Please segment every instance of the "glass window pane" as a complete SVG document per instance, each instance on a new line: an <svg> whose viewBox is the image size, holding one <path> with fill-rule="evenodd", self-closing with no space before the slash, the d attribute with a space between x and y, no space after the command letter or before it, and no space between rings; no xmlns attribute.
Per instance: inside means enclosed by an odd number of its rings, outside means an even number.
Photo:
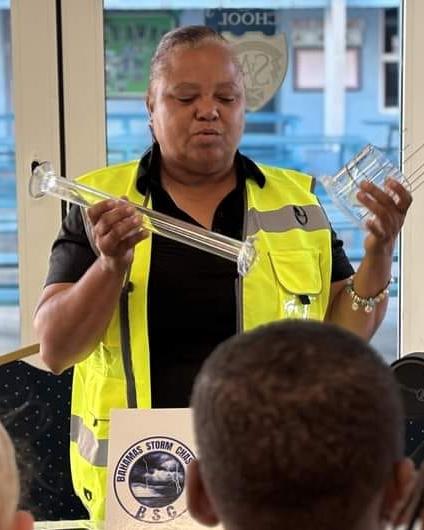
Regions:
<svg viewBox="0 0 424 530"><path fill-rule="evenodd" d="M398 73L399 67L397 62L387 62L384 64L385 78L385 95L384 104L386 108L397 107L398 105L398 100L399 84Z"/></svg>
<svg viewBox="0 0 424 530"><path fill-rule="evenodd" d="M16 190L14 119L11 87L12 83L10 17L10 3L8 8L0 9L0 352L7 352L19 347L19 314L18 281L17 230Z"/></svg>
<svg viewBox="0 0 424 530"><path fill-rule="evenodd" d="M367 143L372 143L397 162L399 149L398 64L386 62L384 91L380 90L382 81L375 73L380 71L384 53L395 53L398 40L398 9L383 9L371 0L368 7L347 10L346 46L348 50L347 67L332 83L341 83L345 93L344 106L330 108L335 120L340 112L344 116L345 128L341 133L332 134L325 131L325 94L329 88L324 69L326 8L307 9L308 2L299 2L291 9L222 9L196 9L195 1L178 10L165 9L161 11L146 11L143 0L129 4L134 8L123 13L120 0L106 0L105 5L105 50L107 61L106 75L108 88L107 101L108 161L114 163L139 158L142 151L151 141L144 101L149 60L159 37L167 27L207 23L235 42L246 78L248 107L245 132L241 142L241 151L258 162L302 171L317 177L334 173ZM363 255L363 232L349 221L332 203L318 183L317 193L329 216L333 226L345 243L345 249L354 266L358 265ZM388 314L374 341L390 361L397 356L397 282L392 287ZM288 64L287 73L281 86L285 46L283 33L286 37ZM384 20L384 47L375 36L381 34L381 20ZM128 58L135 49L143 50L137 56L137 65ZM383 107L392 107L390 116L385 113ZM262 43L256 46L251 43L257 39ZM303 90L296 90L297 85L302 84ZM299 61L303 70L297 72ZM149 31L145 22L149 19Z"/></svg>
<svg viewBox="0 0 424 530"><path fill-rule="evenodd" d="M398 21L398 8L393 8L391 9L385 9L384 20L384 49L385 53L397 53L399 48Z"/></svg>

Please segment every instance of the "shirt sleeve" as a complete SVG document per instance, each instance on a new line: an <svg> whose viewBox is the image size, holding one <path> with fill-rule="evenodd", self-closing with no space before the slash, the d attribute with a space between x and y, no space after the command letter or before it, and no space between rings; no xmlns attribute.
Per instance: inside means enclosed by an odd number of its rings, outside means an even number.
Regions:
<svg viewBox="0 0 424 530"><path fill-rule="evenodd" d="M355 272L343 248L343 242L340 238L339 240L336 233L331 227L332 247L332 270L331 281L335 282L347 279Z"/></svg>
<svg viewBox="0 0 424 530"><path fill-rule="evenodd" d="M49 262L49 268L45 284L47 286L56 283L76 283L94 262L97 257L91 246L85 230L84 224L79 206L72 205L68 214L64 220L58 236L53 244Z"/></svg>

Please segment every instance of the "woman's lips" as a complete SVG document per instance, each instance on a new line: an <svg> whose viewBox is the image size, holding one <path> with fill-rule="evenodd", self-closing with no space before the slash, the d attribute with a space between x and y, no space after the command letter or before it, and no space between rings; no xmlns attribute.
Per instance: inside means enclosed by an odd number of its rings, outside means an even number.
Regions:
<svg viewBox="0 0 424 530"><path fill-rule="evenodd" d="M197 131L193 134L198 135L220 135L221 133L220 131L213 129L204 129Z"/></svg>

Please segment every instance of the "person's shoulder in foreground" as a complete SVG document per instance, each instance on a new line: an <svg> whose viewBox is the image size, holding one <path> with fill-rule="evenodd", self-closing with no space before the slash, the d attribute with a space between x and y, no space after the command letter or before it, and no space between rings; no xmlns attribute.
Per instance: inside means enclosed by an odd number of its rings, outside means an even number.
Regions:
<svg viewBox="0 0 424 530"><path fill-rule="evenodd" d="M14 449L11 441L3 425L0 422L0 530L31 530L33 527L33 519L29 513L17 510L19 499L20 486L19 485L19 476L17 468Z"/></svg>
<svg viewBox="0 0 424 530"><path fill-rule="evenodd" d="M403 457L403 420L401 402L392 372L374 350L358 337L335 326L303 321L287 321L271 324L232 338L220 345L206 361L196 381L192 398L195 432L200 458L190 469L188 480L188 503L192 516L205 525L213 525L221 522L226 530L341 530L380 530L392 516L394 508L404 496L413 475L413 464Z"/></svg>

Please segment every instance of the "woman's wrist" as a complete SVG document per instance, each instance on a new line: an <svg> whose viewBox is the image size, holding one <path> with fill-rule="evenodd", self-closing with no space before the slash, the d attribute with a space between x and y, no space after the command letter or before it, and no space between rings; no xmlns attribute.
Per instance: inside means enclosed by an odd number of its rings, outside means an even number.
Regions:
<svg viewBox="0 0 424 530"><path fill-rule="evenodd" d="M129 264L127 260L119 259L108 256L101 254L98 259L99 265L102 272L119 276L124 276L127 270L128 270Z"/></svg>
<svg viewBox="0 0 424 530"><path fill-rule="evenodd" d="M356 311L359 309L363 309L367 313L371 313L377 305L389 296L389 289L392 278L389 279L384 288L380 290L371 296L362 296L356 291L354 283L355 279L355 274L348 279L345 288L346 292L352 300L352 310Z"/></svg>
<svg viewBox="0 0 424 530"><path fill-rule="evenodd" d="M394 251L396 243L396 239L378 240L371 236L372 237L366 239L364 248L365 250L365 256L374 259L385 259L392 258Z"/></svg>

